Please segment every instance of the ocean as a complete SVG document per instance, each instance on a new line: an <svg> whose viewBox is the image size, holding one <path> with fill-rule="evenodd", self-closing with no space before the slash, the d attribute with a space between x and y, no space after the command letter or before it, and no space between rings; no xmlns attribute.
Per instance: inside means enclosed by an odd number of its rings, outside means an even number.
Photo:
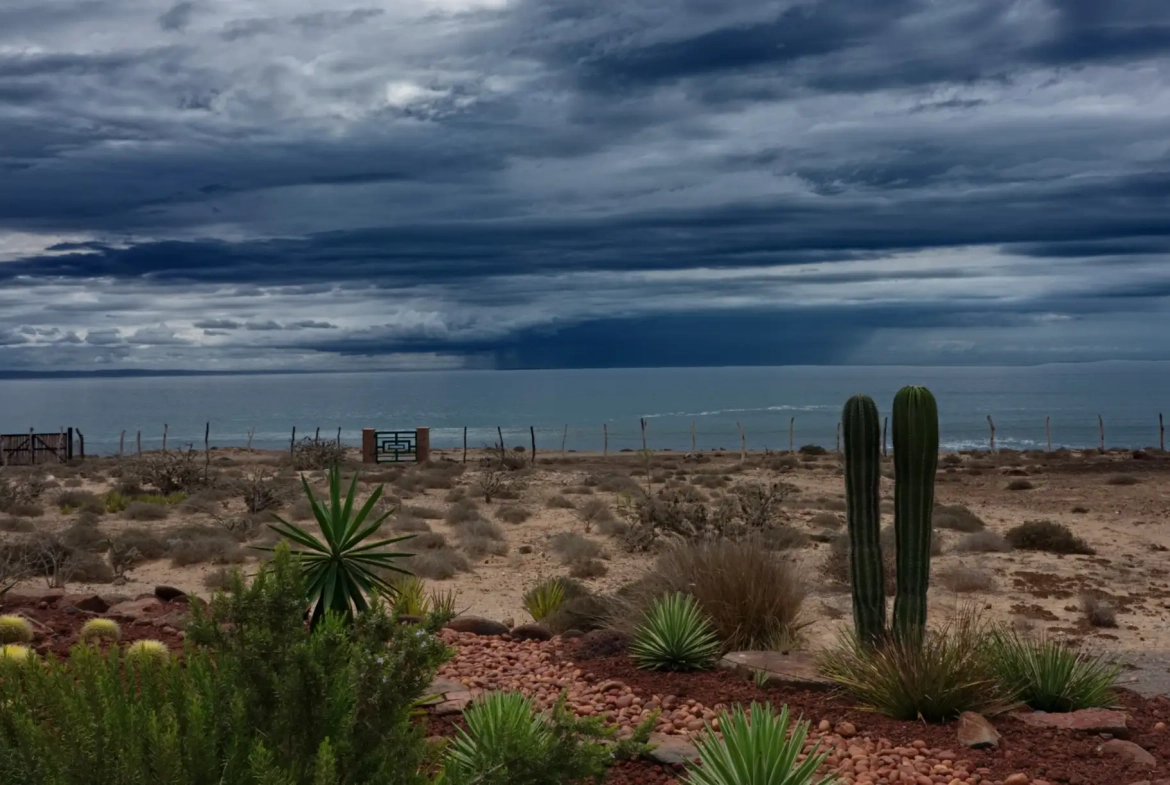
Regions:
<svg viewBox="0 0 1170 785"><path fill-rule="evenodd" d="M538 451L600 451L606 427L610 451L642 448L641 419L646 419L646 442L651 449L690 450L692 423L698 448L739 450L741 425L749 450L787 450L791 422L796 446L813 443L833 448L841 406L851 394L870 394L885 415L897 389L906 384L925 384L938 397L942 446L946 451L988 447L988 414L994 418L999 448L1045 448L1045 417L1051 417L1052 447L1096 447L1099 414L1104 420L1108 448L1157 446L1159 412L1170 408L1170 362L1109 362L1019 367L777 367L389 372L229 376L0 380L0 433L47 432L70 426L84 433L87 453L115 453L123 430L130 451L140 430L144 449L159 448L166 423L170 446L201 443L208 422L213 446L243 446L252 430L254 448L286 448L294 426L299 437L316 433L358 446L362 428L399 429L429 426L434 448L461 446L465 427L472 448L494 443L501 428L508 446L530 445L530 427L535 428Z"/></svg>

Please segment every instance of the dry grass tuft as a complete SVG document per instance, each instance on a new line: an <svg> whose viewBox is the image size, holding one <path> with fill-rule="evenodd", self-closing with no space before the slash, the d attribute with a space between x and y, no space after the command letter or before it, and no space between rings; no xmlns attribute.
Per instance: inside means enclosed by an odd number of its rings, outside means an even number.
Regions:
<svg viewBox="0 0 1170 785"><path fill-rule="evenodd" d="M1118 627L1115 609L1110 605L1096 596L1086 595L1081 598L1081 607L1086 620L1091 627L1098 628L1114 628Z"/></svg>
<svg viewBox="0 0 1170 785"><path fill-rule="evenodd" d="M956 550L963 552L1010 552L1014 546L1003 537L989 530L985 530L969 534L961 539L956 546Z"/></svg>
<svg viewBox="0 0 1170 785"><path fill-rule="evenodd" d="M506 523L515 525L520 524L528 520L532 514L528 509L515 505L505 505L498 508L495 512L495 518Z"/></svg>
<svg viewBox="0 0 1170 785"><path fill-rule="evenodd" d="M1082 539L1074 535L1066 525L1047 520L1035 520L1026 522L1010 529L1005 535L1007 540L1018 550L1040 551L1059 554L1093 555L1096 551Z"/></svg>
<svg viewBox="0 0 1170 785"><path fill-rule="evenodd" d="M950 591L958 593L967 593L992 590L995 584L993 576L988 572L980 569L961 565L955 565L938 570L934 577L940 585Z"/></svg>
<svg viewBox="0 0 1170 785"><path fill-rule="evenodd" d="M572 501L562 494L556 494L548 499L546 502L546 507L550 509L575 509L576 505Z"/></svg>
<svg viewBox="0 0 1170 785"><path fill-rule="evenodd" d="M953 505L936 505L933 512L932 523L935 528L946 529L968 533L983 531L986 527L984 521L967 507L961 504Z"/></svg>
<svg viewBox="0 0 1170 785"><path fill-rule="evenodd" d="M442 547L416 553L407 560L406 566L415 576L430 580L445 580L455 577L458 573L471 571L471 566L467 559L460 553L448 547Z"/></svg>
<svg viewBox="0 0 1170 785"><path fill-rule="evenodd" d="M1030 480L1022 478L1018 478L1009 482L1005 489L1012 491L1032 490L1036 487Z"/></svg>
<svg viewBox="0 0 1170 785"><path fill-rule="evenodd" d="M1130 486L1138 484L1141 482L1138 478L1131 475L1123 474L1113 475L1106 479L1105 484L1119 486Z"/></svg>
<svg viewBox="0 0 1170 785"><path fill-rule="evenodd" d="M126 519L136 521L158 521L166 519L169 514L169 509L167 506L138 501L134 501L128 505L122 514Z"/></svg>

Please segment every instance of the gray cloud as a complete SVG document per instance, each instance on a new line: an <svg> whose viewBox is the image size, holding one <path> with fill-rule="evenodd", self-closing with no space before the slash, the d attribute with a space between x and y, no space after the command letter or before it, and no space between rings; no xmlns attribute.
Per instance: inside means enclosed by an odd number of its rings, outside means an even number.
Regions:
<svg viewBox="0 0 1170 785"><path fill-rule="evenodd" d="M180 2L160 12L126 0L67 0L47 6L19 0L0 11L0 368L117 366L324 367L383 362L520 365L660 362L663 350L629 340L636 333L689 346L694 362L918 361L1025 362L1099 356L1165 357L1170 239L1170 159L1162 142L1170 101L1170 6L1145 0L949 0L820 0L708 3L685 0L370 0L326 11L308 0L271 0L262 5ZM804 344L757 339L779 330L807 334Z"/></svg>

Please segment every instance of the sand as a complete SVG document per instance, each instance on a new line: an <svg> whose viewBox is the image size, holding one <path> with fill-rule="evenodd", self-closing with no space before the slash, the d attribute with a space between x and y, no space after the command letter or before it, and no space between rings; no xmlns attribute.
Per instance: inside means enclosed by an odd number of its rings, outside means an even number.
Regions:
<svg viewBox="0 0 1170 785"><path fill-rule="evenodd" d="M1170 456L1159 453L1035 453L963 454L945 458L938 476L937 502L964 505L999 534L1024 521L1044 519L1065 524L1097 553L1071 556L1035 552L963 553L955 547L965 534L941 530L942 552L932 562L931 618L943 618L964 603L977 603L990 618L1089 642L1109 650L1130 652L1157 665L1170 646L1170 533L1164 524L1170 511ZM598 488L598 481L647 483L646 466L656 488L669 478L677 483L728 483L721 491L741 483L784 481L796 487L779 512L780 521L812 536L825 530L826 512L844 518L843 487L838 456L831 453L816 457L749 454L745 463L737 453L705 453L698 463L678 453L545 456L533 467L506 473L506 483L518 498L479 505L489 520L500 505L520 506L532 514L523 524L500 523L508 553L475 558L471 572L433 583L436 588L458 592L458 610L499 620L528 621L521 599L526 589L543 577L566 574L567 568L549 541L557 533L576 532L602 545L605 575L584 581L593 590L607 593L644 574L653 564L653 554L626 552L620 540L587 529L577 510L549 508L549 498L562 495L578 504L594 498L615 509L620 494ZM804 547L784 553L800 565L810 586L804 645L815 648L828 642L849 619L850 599L847 588L826 582L821 568L831 547L812 538ZM241 476L255 470L275 472L286 504L276 512L288 514L298 498L297 473L281 466L284 455L230 449L213 451L209 468L218 491L213 507L219 518L245 515L237 485ZM410 467L352 465L347 472L382 481L403 507L422 506L445 514L453 488L477 497L484 454L475 452L459 475L433 481L441 487L404 490L400 485L429 472ZM136 595L163 583L206 596L205 577L221 568L211 563L177 567L166 559L133 566L120 586L71 583L68 591ZM130 463L104 457L71 467L45 467L50 482L103 494L117 483L116 474ZM137 523L109 513L100 517L99 526L109 537L132 525L165 533L190 524L216 525L216 518L187 504L173 508L165 521ZM941 587L941 577L958 565L987 574L994 583L989 589L959 594ZM46 512L33 520L37 535L61 531L77 517L52 506L62 488L46 490L39 502ZM1089 592L1116 609L1116 628L1092 627L1085 619L1080 600ZM15 591L28 594L47 590L45 579L24 580ZM439 518L426 523L456 544L456 529ZM462 466L462 453L437 451L433 462ZM883 498L892 499L893 480L882 478ZM306 472L312 485L321 488L323 472ZM359 497L376 487L363 480ZM1024 481L1034 487L1023 490L1007 489ZM10 467L0 470L8 478L21 471ZM9 541L29 534L2 533ZM242 568L255 569L255 555Z"/></svg>

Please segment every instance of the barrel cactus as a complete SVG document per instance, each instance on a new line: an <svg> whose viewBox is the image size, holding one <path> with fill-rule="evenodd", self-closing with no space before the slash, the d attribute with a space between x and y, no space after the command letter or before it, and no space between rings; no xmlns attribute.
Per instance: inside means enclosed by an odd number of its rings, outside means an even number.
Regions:
<svg viewBox="0 0 1170 785"><path fill-rule="evenodd" d="M896 585L893 625L894 635L901 639L921 638L926 624L935 475L937 470L939 443L938 410L934 396L925 387L909 386L903 388L895 395L892 414L892 437L894 452L895 486Z"/></svg>
<svg viewBox="0 0 1170 785"><path fill-rule="evenodd" d="M0 644L19 643L27 643L33 641L34 631L29 621L22 617L14 615L2 615L0 619Z"/></svg>
<svg viewBox="0 0 1170 785"><path fill-rule="evenodd" d="M866 646L876 645L885 636L886 622L885 580L880 540L880 451L881 435L878 411L874 401L867 396L858 395L849 399L845 405L842 417L844 444L844 467L854 623L858 639Z"/></svg>

